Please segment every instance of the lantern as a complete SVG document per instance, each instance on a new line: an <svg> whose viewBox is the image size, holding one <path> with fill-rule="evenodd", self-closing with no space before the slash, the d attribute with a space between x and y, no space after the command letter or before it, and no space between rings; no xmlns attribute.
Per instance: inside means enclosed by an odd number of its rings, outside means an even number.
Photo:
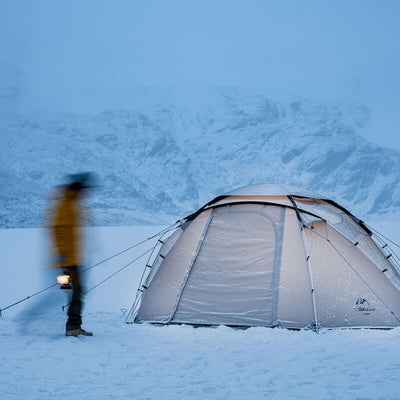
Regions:
<svg viewBox="0 0 400 400"><path fill-rule="evenodd" d="M71 289L72 287L70 281L70 275L66 274L62 275L57 276L57 280L60 285L60 289Z"/></svg>

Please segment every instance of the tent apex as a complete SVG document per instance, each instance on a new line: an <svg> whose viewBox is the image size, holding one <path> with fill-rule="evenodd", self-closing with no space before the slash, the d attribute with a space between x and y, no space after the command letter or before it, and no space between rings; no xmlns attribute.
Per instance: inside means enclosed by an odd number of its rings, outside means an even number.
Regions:
<svg viewBox="0 0 400 400"><path fill-rule="evenodd" d="M326 196L323 196L315 192L310 191L296 187L287 185L270 183L272 184L258 184L247 186L241 187L225 194L227 196L232 196L236 195L245 196L287 196L291 195L296 196L313 198L322 199L327 199Z"/></svg>

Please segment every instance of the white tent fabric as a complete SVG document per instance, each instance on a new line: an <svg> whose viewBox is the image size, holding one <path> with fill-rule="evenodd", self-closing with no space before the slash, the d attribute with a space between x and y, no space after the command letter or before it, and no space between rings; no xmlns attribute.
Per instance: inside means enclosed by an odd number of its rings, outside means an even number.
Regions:
<svg viewBox="0 0 400 400"><path fill-rule="evenodd" d="M141 293L128 316L128 322L179 323L210 325L285 327L289 328L350 327L392 327L400 325L400 276L396 266L377 243L365 225L343 208L319 195L296 188L278 185L256 185L239 189L219 197L182 221L182 226L164 242L144 282L139 289Z"/></svg>

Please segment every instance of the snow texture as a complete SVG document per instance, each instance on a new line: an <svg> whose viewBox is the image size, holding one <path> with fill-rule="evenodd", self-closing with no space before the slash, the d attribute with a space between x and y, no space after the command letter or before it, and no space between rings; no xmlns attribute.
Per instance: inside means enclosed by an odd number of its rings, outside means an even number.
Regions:
<svg viewBox="0 0 400 400"><path fill-rule="evenodd" d="M222 325L216 328L183 326L126 325L119 307L128 308L132 302L140 276L146 260L140 260L103 285L88 294L86 311L84 315L84 328L95 331L93 337L68 338L64 336L65 316L58 307L63 303L63 292L56 287L51 293L41 295L4 312L0 325L0 344L2 351L0 371L1 398L9 400L80 399L277 399L316 399L398 400L400 390L400 358L399 329L387 330L323 330L318 336L315 332L262 328L234 329ZM38 229L0 230L3 276L0 282L1 308L45 286L45 282L39 282L36 271L45 264L43 254L46 247L46 239L43 231ZM89 263L94 263L160 231L159 227L90 228L87 250ZM100 281L146 249L146 244L95 268L87 287ZM400 236L397 224L387 223L376 228L396 241ZM42 304L41 312L32 304L36 301Z"/></svg>
<svg viewBox="0 0 400 400"><path fill-rule="evenodd" d="M140 88L129 91L121 102L126 109L105 111L98 114L62 114L0 115L0 132L2 144L0 150L0 227L41 227L50 192L57 185L63 183L65 174L90 170L98 173L100 186L91 199L95 225L169 224L191 213L214 197L243 186L261 183L281 183L315 191L333 199L362 219L398 218L400 202L400 164L398 152L369 143L359 135L368 123L369 110L361 106L346 108L340 105L330 105L291 96L272 98L266 93L227 87L190 87L170 89Z"/></svg>
<svg viewBox="0 0 400 400"><path fill-rule="evenodd" d="M93 337L66 338L62 336L64 321L62 314L56 318L36 320L27 334L20 334L17 325L11 321L1 321L2 362L0 368L0 380L3 398L8 400L81 399L249 399L360 399L398 399L400 363L399 329L388 331L328 331L317 335L311 331L297 332L264 328L234 329L222 326L215 328L195 328L188 326L171 326L125 325L117 315L99 312L86 315L86 325L95 331Z"/></svg>

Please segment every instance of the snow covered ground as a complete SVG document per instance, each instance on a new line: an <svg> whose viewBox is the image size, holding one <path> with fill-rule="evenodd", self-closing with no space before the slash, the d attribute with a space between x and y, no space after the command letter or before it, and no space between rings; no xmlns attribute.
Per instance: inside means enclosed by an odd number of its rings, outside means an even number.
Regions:
<svg viewBox="0 0 400 400"><path fill-rule="evenodd" d="M135 295L137 284L146 261L145 257L88 294L84 316L84 327L95 332L93 337L66 338L64 334L65 314L60 310L66 299L57 287L5 311L0 322L0 375L1 399L11 400L28 399L279 399L400 399L400 328L389 330L339 330L323 331L318 335L312 332L262 328L234 329L222 326L215 328L196 328L185 326L125 325L121 308L129 308ZM0 307L4 307L41 289L52 284L51 271L40 270L46 263L46 240L43 230L36 229L0 230L2 277L0 281ZM87 249L89 266L159 231L162 227L90 228ZM146 243L93 269L86 283L88 289L151 247ZM400 241L400 230L395 223L375 223L374 227L396 242Z"/></svg>
<svg viewBox="0 0 400 400"><path fill-rule="evenodd" d="M195 328L188 326L168 326L124 325L117 314L98 312L85 315L86 326L94 330L94 336L90 338L67 338L62 335L65 319L61 313L55 318L37 320L25 334L19 333L18 324L7 319L2 322L1 336L2 360L0 367L2 399L223 399L400 399L400 356L399 329L388 331L328 331L318 335L312 332L296 332L264 328L241 330L226 327L210 328Z"/></svg>

